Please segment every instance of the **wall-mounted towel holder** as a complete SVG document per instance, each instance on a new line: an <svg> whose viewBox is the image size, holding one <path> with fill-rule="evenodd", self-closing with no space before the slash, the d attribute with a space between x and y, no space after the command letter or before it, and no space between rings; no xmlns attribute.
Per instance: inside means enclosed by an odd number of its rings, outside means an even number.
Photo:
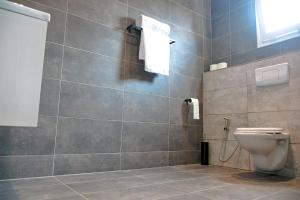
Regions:
<svg viewBox="0 0 300 200"><path fill-rule="evenodd" d="M141 31L143 30L143 28L134 24L132 24L128 26L127 29L130 34L132 31L132 30ZM171 38L170 43L171 44L175 43L175 40L172 40Z"/></svg>

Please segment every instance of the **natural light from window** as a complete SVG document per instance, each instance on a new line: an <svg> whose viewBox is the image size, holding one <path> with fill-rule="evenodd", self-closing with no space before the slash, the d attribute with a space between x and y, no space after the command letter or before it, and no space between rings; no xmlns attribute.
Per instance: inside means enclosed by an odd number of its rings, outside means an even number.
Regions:
<svg viewBox="0 0 300 200"><path fill-rule="evenodd" d="M299 36L300 24L300 0L256 0L256 14L257 20L258 46L264 46L295 37Z"/></svg>
<svg viewBox="0 0 300 200"><path fill-rule="evenodd" d="M300 0L262 0L261 2L261 6L263 18L266 30L266 33L268 33L276 31L287 28L291 26L296 25L300 23Z"/></svg>

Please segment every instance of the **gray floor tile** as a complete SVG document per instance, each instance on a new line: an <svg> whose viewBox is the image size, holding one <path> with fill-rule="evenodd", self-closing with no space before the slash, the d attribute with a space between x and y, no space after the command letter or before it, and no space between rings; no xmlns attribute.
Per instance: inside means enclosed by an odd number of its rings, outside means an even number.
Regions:
<svg viewBox="0 0 300 200"><path fill-rule="evenodd" d="M171 184L171 187L181 190L185 192L195 192L212 188L220 187L228 185L228 184L209 177L208 178L204 178L187 180L175 182Z"/></svg>
<svg viewBox="0 0 300 200"><path fill-rule="evenodd" d="M159 199L162 200L211 200L207 198L199 195L197 194L183 194L185 195L180 195L172 197L165 199Z"/></svg>
<svg viewBox="0 0 300 200"><path fill-rule="evenodd" d="M275 186L271 187L259 185L244 185L240 184L238 185L234 185L226 186L224 187L206 190L199 193L197 193L208 198L216 200L244 200L255 199L266 194L271 194L283 188L273 187Z"/></svg>
<svg viewBox="0 0 300 200"><path fill-rule="evenodd" d="M125 190L127 187L121 183L119 183L115 180L104 180L106 181L85 182L68 184L69 187L82 194L92 193L104 191L107 190L120 189L124 188Z"/></svg>
<svg viewBox="0 0 300 200"><path fill-rule="evenodd" d="M268 196L261 198L258 199L260 200L299 200L300 198L300 193L298 192L296 192L291 190L288 190L281 192Z"/></svg>
<svg viewBox="0 0 300 200"><path fill-rule="evenodd" d="M133 175L144 176L154 174L159 174L168 173L177 172L178 170L173 167L161 167L157 168L148 168L144 169L130 170L125 171L128 172L128 173Z"/></svg>
<svg viewBox="0 0 300 200"><path fill-rule="evenodd" d="M0 192L4 192L7 191L20 189L25 188L40 187L52 185L55 185L62 184L58 182L58 181L51 177L46 177L48 178L40 178L26 179L10 180L0 181Z"/></svg>
<svg viewBox="0 0 300 200"><path fill-rule="evenodd" d="M132 176L132 175L124 171L115 171L111 172L104 172L85 174L71 175L61 176L57 176L58 179L63 182L67 184L82 182L102 181L105 180L117 179L125 177L129 177Z"/></svg>
<svg viewBox="0 0 300 200"><path fill-rule="evenodd" d="M142 197L137 195L131 191L126 189L127 190L113 190L105 191L97 193L86 194L85 196L90 200L126 200L140 200L144 199Z"/></svg>
<svg viewBox="0 0 300 200"><path fill-rule="evenodd" d="M188 180L198 178L196 179L206 178L207 176L203 174L194 174L186 172L175 172L171 173L159 174L154 174L146 176L140 176L148 180L148 182L152 181L153 184L157 184L171 182L177 181Z"/></svg>
<svg viewBox="0 0 300 200"><path fill-rule="evenodd" d="M179 195L184 193L184 192L177 189L171 187L167 184L161 184L157 185L145 186L143 187L133 188L129 190L130 192L135 193L138 197L142 197L143 200L150 200L163 198L167 198L175 195Z"/></svg>
<svg viewBox="0 0 300 200"><path fill-rule="evenodd" d="M62 185L52 185L48 186L36 187L29 188L25 188L13 190L8 191L0 192L0 199L3 200L31 200L52 199L64 199L68 197L76 195L73 191L69 189L69 188Z"/></svg>

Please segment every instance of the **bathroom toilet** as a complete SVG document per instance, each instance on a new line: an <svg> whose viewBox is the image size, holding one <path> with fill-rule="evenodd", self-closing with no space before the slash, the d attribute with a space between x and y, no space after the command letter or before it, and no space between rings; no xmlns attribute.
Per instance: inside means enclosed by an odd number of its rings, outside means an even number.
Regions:
<svg viewBox="0 0 300 200"><path fill-rule="evenodd" d="M245 149L250 152L253 156L254 161L254 165L257 171L269 173L275 172L279 170L283 169L287 161L288 154L289 140L289 133L284 132L282 128L237 128L234 134L235 137L238 141L241 147Z"/></svg>

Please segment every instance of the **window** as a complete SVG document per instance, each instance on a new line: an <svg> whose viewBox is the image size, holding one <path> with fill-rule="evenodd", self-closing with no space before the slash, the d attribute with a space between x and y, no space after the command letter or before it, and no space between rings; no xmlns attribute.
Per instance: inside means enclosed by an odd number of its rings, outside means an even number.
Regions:
<svg viewBox="0 0 300 200"><path fill-rule="evenodd" d="M257 37L257 46L261 47L265 46L296 37L300 36L300 0L256 0L256 15Z"/></svg>

